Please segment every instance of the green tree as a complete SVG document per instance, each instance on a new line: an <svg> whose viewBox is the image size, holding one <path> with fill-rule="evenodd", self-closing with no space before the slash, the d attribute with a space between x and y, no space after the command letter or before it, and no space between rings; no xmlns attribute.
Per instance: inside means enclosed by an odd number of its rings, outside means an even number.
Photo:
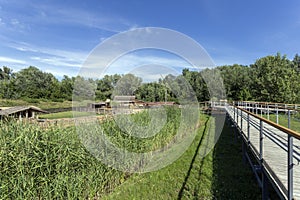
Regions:
<svg viewBox="0 0 300 200"><path fill-rule="evenodd" d="M98 100L102 100L111 99L111 96L113 91L116 86L117 82L121 79L121 76L117 74L113 74L115 75L105 75L102 79L98 80L97 79L97 84L96 97Z"/></svg>
<svg viewBox="0 0 300 200"><path fill-rule="evenodd" d="M0 98L4 98L8 99L13 98L15 93L14 86L14 81L15 75L13 72L13 70L8 67L4 66L1 68L0 69Z"/></svg>
<svg viewBox="0 0 300 200"><path fill-rule="evenodd" d="M60 83L59 90L59 94L60 98L62 98L68 100L72 100L73 89L74 87L75 77L71 78L66 75L64 75L64 76Z"/></svg>
<svg viewBox="0 0 300 200"><path fill-rule="evenodd" d="M230 65L219 67L217 68L220 69L224 84L226 91L227 98L233 100L250 100L252 97L250 92L251 88L250 87L252 80L250 76L250 73L251 69L247 66L240 65L236 64L232 65Z"/></svg>
<svg viewBox="0 0 300 200"><path fill-rule="evenodd" d="M113 95L134 95L137 89L141 86L142 80L140 77L136 77L135 75L131 74L126 74L121 77L116 84L116 85L114 88Z"/></svg>
<svg viewBox="0 0 300 200"><path fill-rule="evenodd" d="M299 85L298 78L296 71L291 61L286 58L286 56L281 56L278 52L276 56L268 56L258 59L251 67L253 70L251 74L253 78L252 87L252 92L258 101L279 102L284 102L295 103L298 98Z"/></svg>
<svg viewBox="0 0 300 200"><path fill-rule="evenodd" d="M35 98L33 99L45 98L49 99L54 98L55 94L57 94L58 88L58 80L50 73L43 72L37 68L32 66L29 67L25 69L23 69L14 75L16 75L16 77L14 81L14 86L16 94L16 97L25 98Z"/></svg>

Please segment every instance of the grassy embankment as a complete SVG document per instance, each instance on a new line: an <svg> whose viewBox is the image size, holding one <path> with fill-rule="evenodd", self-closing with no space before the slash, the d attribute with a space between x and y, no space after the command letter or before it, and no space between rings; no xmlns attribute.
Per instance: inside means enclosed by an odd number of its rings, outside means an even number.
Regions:
<svg viewBox="0 0 300 200"><path fill-rule="evenodd" d="M138 175L137 174L121 185L112 193L107 195L104 199L240 199L261 199L260 191L253 174L249 166L242 162L241 147L241 142L234 139L232 130L226 124L217 143L211 152L207 156L203 158L198 148L205 144L205 137L208 131L213 131L214 127L203 126L199 130L197 136L190 148L176 161L172 164L161 170ZM202 125L208 120L208 116L202 116ZM220 123L217 118L212 120L217 120L212 122L212 126L215 123ZM205 123L208 125L211 123ZM205 135L203 134L205 130Z"/></svg>
<svg viewBox="0 0 300 200"><path fill-rule="evenodd" d="M129 174L115 170L104 165L90 154L81 143L80 137L76 132L74 127L64 128L52 127L45 130L33 125L12 122L0 125L0 199L98 199L102 198L113 199L191 199L260 199L260 193L253 176L248 166L242 163L240 143L235 141L231 130L226 126L215 148L203 159L199 154L199 147L206 144L204 131L213 130L213 125L209 127L201 126L193 143L187 151L174 163L158 171L141 174L134 174L128 179ZM178 109L169 109L168 114L168 122L156 136L145 140L136 140L128 134L124 134L113 121L108 121L103 124L103 128L112 140L135 152L151 150L158 148L166 143L173 137L177 130L180 118L180 113ZM132 116L135 121L142 124L149 121L147 113L143 112ZM201 124L207 124L208 116L201 115ZM99 141L93 140L96 145Z"/></svg>

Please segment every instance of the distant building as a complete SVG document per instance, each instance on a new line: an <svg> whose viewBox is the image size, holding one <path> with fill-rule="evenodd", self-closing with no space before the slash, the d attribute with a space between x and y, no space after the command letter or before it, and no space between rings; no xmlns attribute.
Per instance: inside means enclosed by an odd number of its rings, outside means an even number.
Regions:
<svg viewBox="0 0 300 200"><path fill-rule="evenodd" d="M115 107L129 107L127 108L134 106L135 106L136 98L136 96L115 96L113 100L112 101L112 106Z"/></svg>
<svg viewBox="0 0 300 200"><path fill-rule="evenodd" d="M88 108L92 108L96 109L99 108L103 108L107 107L107 106L106 102L99 102L95 103L90 103L86 106L88 106Z"/></svg>
<svg viewBox="0 0 300 200"><path fill-rule="evenodd" d="M15 106L17 107L3 108L0 111L0 119L2 119L6 117L12 117L21 119L24 118L35 118L37 117L37 113L48 113L48 112L37 107L31 106Z"/></svg>

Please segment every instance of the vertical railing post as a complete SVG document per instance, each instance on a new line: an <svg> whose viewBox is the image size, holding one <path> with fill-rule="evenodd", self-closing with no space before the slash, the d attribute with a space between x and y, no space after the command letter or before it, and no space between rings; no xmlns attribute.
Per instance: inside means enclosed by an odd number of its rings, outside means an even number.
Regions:
<svg viewBox="0 0 300 200"><path fill-rule="evenodd" d="M240 128L241 126L241 131L243 131L243 111L241 109L241 123Z"/></svg>
<svg viewBox="0 0 300 200"><path fill-rule="evenodd" d="M289 130L291 128L290 125L291 127L290 120L291 114L291 110L288 110L288 126Z"/></svg>
<svg viewBox="0 0 300 200"><path fill-rule="evenodd" d="M263 122L260 118L260 130L259 145L259 153L260 167L262 167L263 161Z"/></svg>
<svg viewBox="0 0 300 200"><path fill-rule="evenodd" d="M289 133L288 138L288 170L288 198L289 200L293 199L293 165L293 138ZM288 110L288 128L290 128L290 110Z"/></svg>
<svg viewBox="0 0 300 200"><path fill-rule="evenodd" d="M255 104L256 112L256 116L258 114L257 105L258 104Z"/></svg>
<svg viewBox="0 0 300 200"><path fill-rule="evenodd" d="M237 109L237 119L236 122L238 127L239 114L238 110L239 111L238 107Z"/></svg>
<svg viewBox="0 0 300 200"><path fill-rule="evenodd" d="M234 122L235 121L235 117L236 115L235 110L235 106L233 106L233 113L234 117L233 115Z"/></svg>
<svg viewBox="0 0 300 200"><path fill-rule="evenodd" d="M278 116L279 118L278 114L279 114L278 108L278 104L276 104L276 123L279 124L279 119Z"/></svg>
<svg viewBox="0 0 300 200"><path fill-rule="evenodd" d="M267 105L267 118L269 121L269 105Z"/></svg>
<svg viewBox="0 0 300 200"><path fill-rule="evenodd" d="M248 145L250 144L250 115L248 112L247 117L247 131Z"/></svg>
<svg viewBox="0 0 300 200"><path fill-rule="evenodd" d="M233 106L233 113L234 117L233 115L234 122L235 121L235 117L236 115L235 110L235 106Z"/></svg>
<svg viewBox="0 0 300 200"><path fill-rule="evenodd" d="M263 122L260 118L260 129L259 146L259 156L260 164L260 168L262 175L262 198L263 200L267 200L269 195L268 192L268 182L263 165Z"/></svg>
<svg viewBox="0 0 300 200"><path fill-rule="evenodd" d="M289 200L293 199L293 137L290 135L288 135L288 170L287 168L288 172L288 198Z"/></svg>

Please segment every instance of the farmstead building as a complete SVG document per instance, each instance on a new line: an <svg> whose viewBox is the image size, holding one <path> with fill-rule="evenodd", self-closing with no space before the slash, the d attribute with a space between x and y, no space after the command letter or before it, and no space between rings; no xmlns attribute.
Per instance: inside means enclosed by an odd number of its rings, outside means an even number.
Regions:
<svg viewBox="0 0 300 200"><path fill-rule="evenodd" d="M0 109L0 119L2 119L6 117L12 117L21 119L24 118L36 118L36 114L39 113L47 113L47 111L45 111L37 107L31 106L15 106L17 107L4 108Z"/></svg>

